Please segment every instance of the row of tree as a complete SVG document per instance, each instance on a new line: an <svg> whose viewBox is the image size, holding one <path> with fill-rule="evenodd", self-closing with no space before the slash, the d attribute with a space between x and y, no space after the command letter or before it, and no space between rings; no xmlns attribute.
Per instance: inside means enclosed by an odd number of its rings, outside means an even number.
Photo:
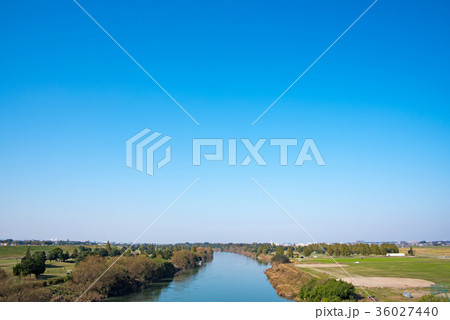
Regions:
<svg viewBox="0 0 450 320"><path fill-rule="evenodd" d="M363 255L385 255L388 253L397 253L400 251L396 245L388 243L382 243L381 245L375 244L359 243L353 244L335 243L333 244L312 244L305 246L301 246L297 247L297 251L302 255L307 257L314 253L319 254L326 254L332 256L348 256L356 254Z"/></svg>
<svg viewBox="0 0 450 320"><path fill-rule="evenodd" d="M398 247L394 244L390 243L383 243L380 245L376 244L358 243L353 244L337 243L332 244L320 243L311 244L303 246L279 246L271 244L262 244L256 243L248 244L244 243L240 244L228 244L214 244L215 248L226 251L244 251L258 255L273 255L277 253L285 255L290 258L297 256L307 257L313 254L327 254L331 256L348 256L356 254L363 255L385 255L388 253L398 253L399 251Z"/></svg>

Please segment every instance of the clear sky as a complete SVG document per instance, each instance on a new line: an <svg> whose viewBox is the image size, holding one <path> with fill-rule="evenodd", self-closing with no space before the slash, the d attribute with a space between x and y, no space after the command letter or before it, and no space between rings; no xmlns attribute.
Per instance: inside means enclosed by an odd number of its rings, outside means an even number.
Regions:
<svg viewBox="0 0 450 320"><path fill-rule="evenodd" d="M82 6L193 115L199 127L72 1L25 1L5 0L0 11L0 216L0 238L132 241L166 209L197 177L198 183L140 240L144 242L269 242L307 242L311 241L250 179L257 179L318 241L449 240L450 212L450 96L450 55L448 14L450 7L447 1L379 0L270 111L252 126L252 122L373 2L369 1L122 1L78 0ZM228 167L226 161L192 167L192 138L247 138L254 142L259 138L313 138L327 164L322 168L311 162L299 167L292 166L300 147L290 149L288 167L278 166L276 149L266 144L260 151L269 163L264 168L256 165ZM171 136L172 161L152 176L125 167L125 141L146 127ZM238 149L238 162L247 155Z"/></svg>

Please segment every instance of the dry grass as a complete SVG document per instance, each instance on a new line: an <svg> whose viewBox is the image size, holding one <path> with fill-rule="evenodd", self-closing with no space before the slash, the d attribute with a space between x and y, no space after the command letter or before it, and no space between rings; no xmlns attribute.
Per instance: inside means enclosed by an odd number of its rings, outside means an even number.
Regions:
<svg viewBox="0 0 450 320"><path fill-rule="evenodd" d="M428 247L413 246L413 250L414 250L416 256L427 256L431 257L440 256L444 256L450 258L450 247L440 246L426 246ZM403 253L407 254L409 247L404 247L406 248L401 248L398 250L402 253Z"/></svg>
<svg viewBox="0 0 450 320"><path fill-rule="evenodd" d="M279 264L273 266L265 271L267 277L279 296L289 299L296 300L301 287L307 283L312 279L311 275L297 268L292 264Z"/></svg>

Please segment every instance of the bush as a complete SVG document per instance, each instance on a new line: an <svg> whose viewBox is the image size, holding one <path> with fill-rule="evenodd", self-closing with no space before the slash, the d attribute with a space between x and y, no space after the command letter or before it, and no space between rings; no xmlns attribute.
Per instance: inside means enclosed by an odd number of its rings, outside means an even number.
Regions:
<svg viewBox="0 0 450 320"><path fill-rule="evenodd" d="M276 253L272 258L271 261L273 263L280 263L284 264L285 263L289 263L290 261L288 257L287 257L283 254Z"/></svg>
<svg viewBox="0 0 450 320"><path fill-rule="evenodd" d="M33 281L21 282L14 282L11 281L0 284L0 302L45 302L50 301L52 294L51 289L43 287L43 284L38 282Z"/></svg>
<svg viewBox="0 0 450 320"><path fill-rule="evenodd" d="M421 302L444 302L447 300L443 297L437 296L430 294L428 295L424 295L416 301Z"/></svg>
<svg viewBox="0 0 450 320"><path fill-rule="evenodd" d="M304 301L315 302L327 301L329 302L350 301L354 301L355 288L352 284L345 282L341 280L329 279L325 280L313 279L309 283L302 287L299 294L299 298Z"/></svg>
<svg viewBox="0 0 450 320"><path fill-rule="evenodd" d="M2 269L0 269L0 282L7 279L7 273Z"/></svg>

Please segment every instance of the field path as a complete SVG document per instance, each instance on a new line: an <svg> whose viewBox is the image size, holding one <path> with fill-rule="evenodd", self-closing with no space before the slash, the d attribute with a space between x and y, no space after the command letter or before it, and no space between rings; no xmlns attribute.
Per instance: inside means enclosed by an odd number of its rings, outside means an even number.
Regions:
<svg viewBox="0 0 450 320"><path fill-rule="evenodd" d="M348 277L342 277L341 280L352 283L352 284L366 287L379 288L383 288L383 287L400 289L413 288L422 288L429 287L433 282L425 280L419 279L406 278L384 277L366 277L356 276L352 278Z"/></svg>

